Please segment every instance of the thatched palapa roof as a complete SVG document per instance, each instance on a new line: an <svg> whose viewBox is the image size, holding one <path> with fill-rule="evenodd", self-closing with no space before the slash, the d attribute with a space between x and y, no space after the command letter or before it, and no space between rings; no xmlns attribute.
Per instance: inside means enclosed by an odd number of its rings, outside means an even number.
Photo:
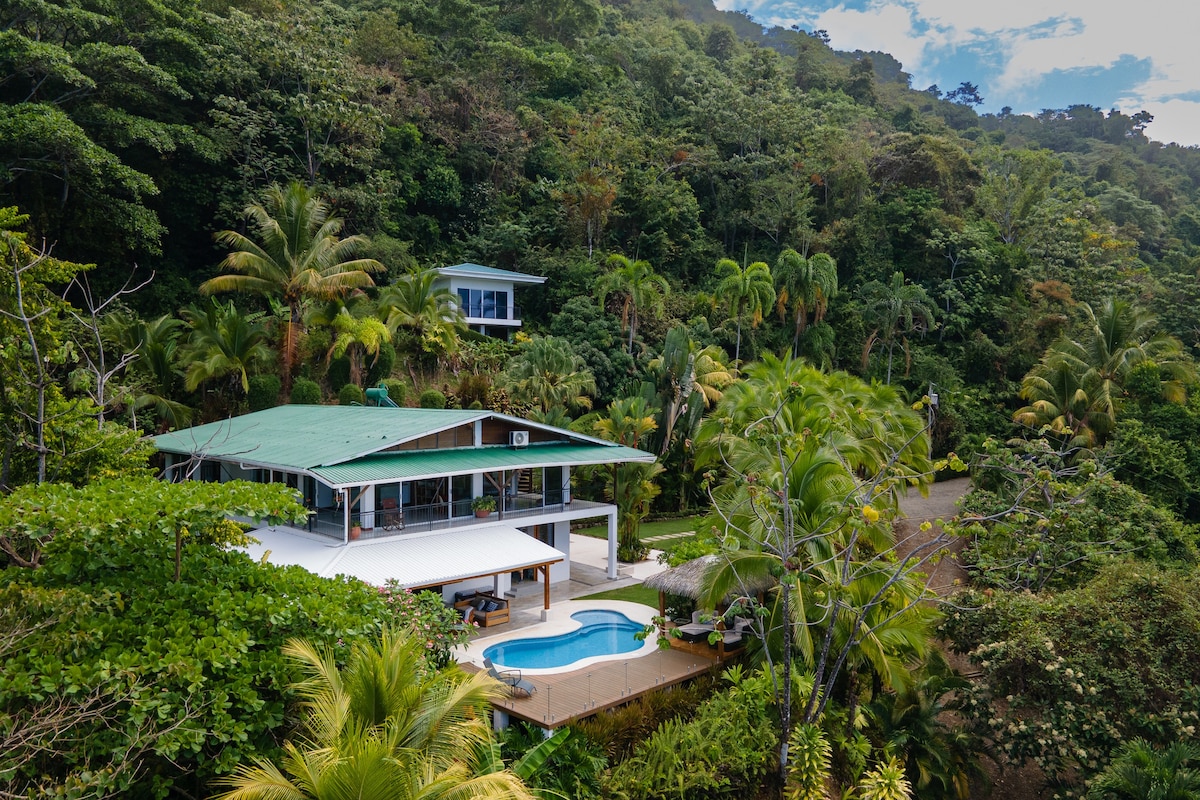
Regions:
<svg viewBox="0 0 1200 800"><path fill-rule="evenodd" d="M644 586L657 590L662 593L698 599L705 593L707 573L719 563L721 557L714 555L707 555L689 561L648 578L643 582ZM754 595L767 590L776 584L768 575L746 582L739 594Z"/></svg>

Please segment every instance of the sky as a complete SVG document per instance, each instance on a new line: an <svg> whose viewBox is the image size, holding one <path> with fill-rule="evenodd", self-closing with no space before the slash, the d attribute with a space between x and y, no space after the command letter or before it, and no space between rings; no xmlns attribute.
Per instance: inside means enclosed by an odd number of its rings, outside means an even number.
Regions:
<svg viewBox="0 0 1200 800"><path fill-rule="evenodd" d="M1132 115L1144 109L1155 117L1145 132L1151 139L1188 146L1200 146L1200 39L1190 4L1172 0L1141 0L1132 4L1097 0L831 0L715 0L720 9L745 11L760 24L826 31L835 50L886 51L902 63L916 90L936 84L945 93L968 81L976 85L985 101L978 111L995 113L1007 105L1016 113L1035 114L1043 109L1083 104Z"/></svg>

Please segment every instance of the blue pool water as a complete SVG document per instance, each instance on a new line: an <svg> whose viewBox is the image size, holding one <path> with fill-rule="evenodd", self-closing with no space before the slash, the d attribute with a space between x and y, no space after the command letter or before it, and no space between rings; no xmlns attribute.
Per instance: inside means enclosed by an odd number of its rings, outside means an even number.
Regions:
<svg viewBox="0 0 1200 800"><path fill-rule="evenodd" d="M582 623L582 627L571 632L549 637L517 639L506 641L487 648L483 655L498 665L518 669L539 669L565 666L585 658L636 651L645 644L633 637L644 628L621 613L607 610L590 610L573 613L571 618Z"/></svg>

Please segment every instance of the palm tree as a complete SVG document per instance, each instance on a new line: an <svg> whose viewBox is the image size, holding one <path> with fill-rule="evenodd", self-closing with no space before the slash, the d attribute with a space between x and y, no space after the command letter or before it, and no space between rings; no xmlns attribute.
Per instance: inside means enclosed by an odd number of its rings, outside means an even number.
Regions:
<svg viewBox="0 0 1200 800"><path fill-rule="evenodd" d="M559 337L546 336L533 338L511 362L503 375L513 397L520 401L533 403L545 414L553 408L578 409L589 410L596 390L596 381L582 358L574 353L569 342Z"/></svg>
<svg viewBox="0 0 1200 800"><path fill-rule="evenodd" d="M459 298L448 289L434 286L438 275L434 270L422 270L409 273L401 277L393 284L381 289L378 300L378 312L394 335L401 327L410 332L419 344L422 351L435 356L457 353L460 334L467 329L462 309L458 307Z"/></svg>
<svg viewBox="0 0 1200 800"><path fill-rule="evenodd" d="M814 678L802 721L812 723L819 717L844 671L869 666L885 684L904 681L906 660L921 649L928 628L924 613L916 608L924 593L908 575L915 563L894 561L894 536L887 519L900 486L923 481L932 465L922 419L889 386L869 385L844 373L827 375L797 359L768 356L748 368L745 379L728 388L719 406L700 427L700 466L721 464L735 476L714 490L714 525L739 542L737 547L725 552L707 577L705 603L712 608L725 597L752 595L748 586L763 580L777 584L758 633L763 639L762 655L772 667L778 661L783 667L777 703L785 743L791 728L791 678L794 656L810 666ZM781 779L786 777L786 753L781 753Z"/></svg>
<svg viewBox="0 0 1200 800"><path fill-rule="evenodd" d="M1087 331L1078 343L1080 352L1091 372L1089 383L1095 387L1092 393L1100 411L1113 419L1124 391L1123 385L1131 370L1141 364L1153 361L1166 376L1161 387L1163 399L1178 403L1186 400L1186 384L1195 381L1195 370L1178 339L1154 330L1158 321L1150 314L1123 300L1109 298L1096 310L1086 303L1081 305L1086 315Z"/></svg>
<svg viewBox="0 0 1200 800"><path fill-rule="evenodd" d="M875 328L863 349L863 366L865 370L870 351L876 341L881 340L887 348L888 360L886 383L891 382L894 347L898 339L902 345L907 365L909 357L908 334L917 330L924 331L932 328L934 321L933 303L923 288L916 284L906 283L904 273L894 272L888 285L876 280L862 286L861 294L866 304L866 316L874 321Z"/></svg>
<svg viewBox="0 0 1200 800"><path fill-rule="evenodd" d="M917 798L953 798L965 800L971 796L971 780L983 774L978 755L984 745L978 738L947 723L947 715L955 710L946 700L970 688L970 682L952 670L935 648L930 654L912 685L877 695L865 710L873 723L871 730L876 746L901 757Z"/></svg>
<svg viewBox="0 0 1200 800"><path fill-rule="evenodd" d="M627 352L631 353L640 315L644 310L655 310L661 313L665 298L669 293L670 288L665 278L655 273L650 263L644 260L631 261L623 255L613 253L606 261L612 269L599 277L596 287L596 299L602 307L609 296L615 294L619 296L621 305L621 330L628 330Z"/></svg>
<svg viewBox="0 0 1200 800"><path fill-rule="evenodd" d="M266 191L263 203L247 206L245 212L252 230L252 237L229 229L215 235L218 242L233 249L220 266L233 273L218 276L203 283L199 289L206 294L231 291L245 291L281 300L290 312L285 328L281 364L284 391L289 391L299 335L302 329L303 303L309 299L327 299L345 296L349 291L375 285L369 273L383 271L385 267L374 259L352 259L353 254L366 244L365 236L338 237L344 225L343 219L330 215L329 205L312 189L299 182L292 182L286 187L273 186Z"/></svg>
<svg viewBox="0 0 1200 800"><path fill-rule="evenodd" d="M206 307L190 306L182 311L182 315L190 330L184 356L190 363L185 374L185 384L188 391L194 391L202 384L211 380L227 377L231 379L231 388L235 396L244 396L249 389L249 372L257 366L269 363L274 354L268 344L268 336L263 327L249 317L240 313L232 302L225 306L212 299Z"/></svg>
<svg viewBox="0 0 1200 800"><path fill-rule="evenodd" d="M640 539L640 523L649 511L649 503L661 492L654 479L664 470L660 463L656 462L652 464L628 463L611 467L605 493L618 507L618 547L621 560L636 561L644 555L644 548ZM657 429L653 409L649 407L645 398L638 396L612 401L606 415L592 422L592 430L599 437L636 449Z"/></svg>
<svg viewBox="0 0 1200 800"><path fill-rule="evenodd" d="M1093 800L1200 800L1200 771L1196 768L1200 760L1200 749L1194 744L1180 741L1174 742L1163 750L1155 750L1146 740L1136 739L1121 745L1115 758L1089 787L1087 797Z"/></svg>
<svg viewBox="0 0 1200 800"><path fill-rule="evenodd" d="M391 333L384 323L375 316L356 317L344 306L331 322L331 326L337 334L327 354L327 361L344 355L348 357L350 369L349 374L350 382L361 387L366 356L373 356L377 359L383 345L391 341Z"/></svg>
<svg viewBox="0 0 1200 800"><path fill-rule="evenodd" d="M809 314L812 314L814 324L820 324L826 314L829 302L838 292L837 262L830 256L821 252L806 259L790 247L781 253L774 268L774 276L779 287L777 297L777 307L782 321L790 303L794 311L794 324L793 355L799 355L799 343L807 328Z"/></svg>
<svg viewBox="0 0 1200 800"><path fill-rule="evenodd" d="M1155 331L1156 319L1124 300L1109 298L1095 311L1089 304L1081 304L1086 317L1085 333L1077 340L1065 337L1052 344L1039 363L1023 379L1020 396L1031 403L1016 412L1013 420L1029 426L1048 426L1052 432L1070 437L1069 445L1087 447L1102 443L1115 424L1118 411L1126 393L1124 386L1134 367L1153 363L1164 377L1159 389L1164 400L1180 403L1186 401L1186 386L1196 380L1195 370L1178 339Z"/></svg>
<svg viewBox="0 0 1200 800"><path fill-rule="evenodd" d="M740 346L743 318L749 315L751 328L756 327L761 322L764 312L774 304L776 295L769 265L764 262L754 262L743 269L736 261L727 258L719 260L715 268L720 281L717 288L717 295L726 298L737 321L737 329L734 365L740 366Z"/></svg>
<svg viewBox="0 0 1200 800"><path fill-rule="evenodd" d="M685 327L672 328L667 334L661 355L650 362L648 372L654 379L663 402L660 455L665 455L670 447L675 427L681 417L691 409L697 421L701 412L721 399L723 389L735 380L723 363L727 357L722 349L715 345L703 347L691 337Z"/></svg>
<svg viewBox="0 0 1200 800"><path fill-rule="evenodd" d="M223 783L231 789L220 800L413 800L442 797L469 800L533 800L533 795L511 771L494 771L486 704L502 696L502 687L484 673L466 677L457 669L431 671L422 663L424 648L419 640L383 631L378 645L356 644L351 649L344 668L339 670L334 652L292 639L282 652L299 663L308 679L294 687L302 700L303 715L296 739L285 743L281 769L263 758L237 768Z"/></svg>
<svg viewBox="0 0 1200 800"><path fill-rule="evenodd" d="M1068 448L1090 448L1103 441L1110 429L1112 420L1102 412L1097 413L1097 404L1089 394L1085 384L1088 368L1076 343L1065 340L1061 340L1050 347L1039 363L1023 379L1019 396L1030 403L1014 413L1014 421L1024 426L1048 429L1054 436L1065 438Z"/></svg>
<svg viewBox="0 0 1200 800"><path fill-rule="evenodd" d="M185 426L191 421L192 409L173 399L178 394L183 375L179 362L180 333L184 323L179 319L166 314L149 322L125 313L115 313L106 320L105 335L111 337L124 353L137 353L131 371L138 379L132 388L129 404L132 411L153 407L161 424L174 429ZM132 414L133 420L136 429L136 414Z"/></svg>

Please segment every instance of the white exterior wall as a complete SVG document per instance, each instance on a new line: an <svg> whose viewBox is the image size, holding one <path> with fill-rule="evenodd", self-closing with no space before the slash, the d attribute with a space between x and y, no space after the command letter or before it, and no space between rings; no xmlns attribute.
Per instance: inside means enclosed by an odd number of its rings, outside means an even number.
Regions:
<svg viewBox="0 0 1200 800"><path fill-rule="evenodd" d="M570 580L570 525L570 521L559 521L554 524L554 545L556 549L564 553L564 561L550 565L550 580L551 584Z"/></svg>

